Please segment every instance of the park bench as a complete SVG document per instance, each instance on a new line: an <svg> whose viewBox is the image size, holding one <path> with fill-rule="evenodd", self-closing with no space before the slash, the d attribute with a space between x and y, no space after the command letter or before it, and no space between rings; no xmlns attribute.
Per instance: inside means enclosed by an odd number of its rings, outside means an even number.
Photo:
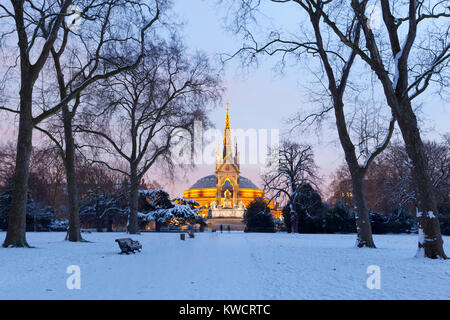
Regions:
<svg viewBox="0 0 450 320"><path fill-rule="evenodd" d="M115 242L117 242L121 250L120 254L126 253L127 254L131 253L129 252L135 253L135 251L141 251L142 247L142 246L139 242L139 241L132 240L131 238L122 238L120 239L116 239Z"/></svg>

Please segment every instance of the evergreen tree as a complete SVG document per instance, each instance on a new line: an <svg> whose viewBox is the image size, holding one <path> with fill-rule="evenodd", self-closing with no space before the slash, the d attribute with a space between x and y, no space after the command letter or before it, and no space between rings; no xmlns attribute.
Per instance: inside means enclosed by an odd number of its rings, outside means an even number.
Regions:
<svg viewBox="0 0 450 320"><path fill-rule="evenodd" d="M244 222L246 225L245 232L275 232L275 225L273 217L268 207L266 202L262 199L256 199L250 203L244 215Z"/></svg>
<svg viewBox="0 0 450 320"><path fill-rule="evenodd" d="M155 222L156 231L160 231L161 225L180 225L200 223L200 225L205 225L204 219L198 214L201 209L200 205L196 202L192 200L187 200L183 198L177 198L170 200L169 195L166 191L159 189L155 190L140 190L139 195L142 200L142 208L138 215L140 220L144 223L154 220Z"/></svg>
<svg viewBox="0 0 450 320"><path fill-rule="evenodd" d="M31 196L30 192L27 193L26 218L26 231L51 231L50 225L55 221L54 209L50 206L41 207L35 202ZM11 208L12 194L12 186L8 185L0 196L0 229L7 231L8 227L9 217L9 212Z"/></svg>
<svg viewBox="0 0 450 320"><path fill-rule="evenodd" d="M342 203L338 203L336 206L326 212L325 221L325 229L327 233L352 233L356 232L355 222L355 218L354 213L349 211Z"/></svg>
<svg viewBox="0 0 450 320"><path fill-rule="evenodd" d="M322 223L325 207L319 194L309 183L305 183L299 186L295 202L292 206L296 213L298 218L298 228L293 228L298 230L299 233L316 233L323 232L322 228L323 222ZM289 202L287 206L283 210L283 216L287 229L291 230L291 203Z"/></svg>
<svg viewBox="0 0 450 320"><path fill-rule="evenodd" d="M124 197L122 193L105 193L101 187L99 187L88 191L84 196L80 203L80 220L82 226L95 226L98 232L102 232L104 227L106 227L108 232L113 232L112 228L113 224L123 225L127 220L127 210L122 201Z"/></svg>

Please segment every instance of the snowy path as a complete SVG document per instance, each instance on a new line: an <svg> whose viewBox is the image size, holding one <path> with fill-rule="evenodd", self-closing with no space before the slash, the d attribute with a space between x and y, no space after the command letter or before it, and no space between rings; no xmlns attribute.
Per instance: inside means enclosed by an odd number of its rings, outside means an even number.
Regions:
<svg viewBox="0 0 450 320"><path fill-rule="evenodd" d="M35 249L0 249L0 299L357 299L450 299L450 261L436 261L414 258L417 235L376 235L375 239L378 249L358 249L353 247L355 235L309 235L224 233L198 233L195 238L180 242L178 234L162 233L146 233L133 237L143 243L143 251L134 255L118 255L118 247L114 240L125 235L116 233L90 234L85 236L91 243L70 243L63 241L64 233L30 233L26 236ZM70 265L79 265L81 270L81 290L67 290L66 285L66 268ZM366 270L369 265L378 265L381 269L381 290L369 290L366 286L367 275ZM450 237L445 237L446 252L450 254ZM0 238L4 239L5 233L0 231Z"/></svg>

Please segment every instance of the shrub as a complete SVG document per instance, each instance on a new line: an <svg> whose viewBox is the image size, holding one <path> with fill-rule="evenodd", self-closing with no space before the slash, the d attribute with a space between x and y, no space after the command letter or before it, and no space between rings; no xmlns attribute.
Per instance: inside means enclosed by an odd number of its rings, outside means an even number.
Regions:
<svg viewBox="0 0 450 320"><path fill-rule="evenodd" d="M273 217L266 203L263 199L256 199L250 203L244 215L244 222L246 225L244 232L275 232L275 225Z"/></svg>
<svg viewBox="0 0 450 320"><path fill-rule="evenodd" d="M369 212L369 217L372 229L372 233L375 234L384 234L389 232L388 219L386 216L379 213L373 212Z"/></svg>
<svg viewBox="0 0 450 320"><path fill-rule="evenodd" d="M439 218L441 230L442 235L446 235L449 236L450 234L450 215L439 215Z"/></svg>
<svg viewBox="0 0 450 320"><path fill-rule="evenodd" d="M53 207L49 206L41 207L34 201L29 191L27 195L26 214L26 231L49 231L51 230L50 226L55 219ZM9 185L0 196L0 229L7 230L8 226L9 215L9 211L11 206L12 196L12 186Z"/></svg>
<svg viewBox="0 0 450 320"><path fill-rule="evenodd" d="M388 232L393 233L409 233L417 231L417 223L415 217L409 214L407 210L403 208L399 208L392 213L389 217L387 222L387 226Z"/></svg>
<svg viewBox="0 0 450 320"><path fill-rule="evenodd" d="M324 227L326 233L352 233L356 232L355 219L354 213L349 211L342 203L338 203L331 209L326 212L325 219L325 229Z"/></svg>

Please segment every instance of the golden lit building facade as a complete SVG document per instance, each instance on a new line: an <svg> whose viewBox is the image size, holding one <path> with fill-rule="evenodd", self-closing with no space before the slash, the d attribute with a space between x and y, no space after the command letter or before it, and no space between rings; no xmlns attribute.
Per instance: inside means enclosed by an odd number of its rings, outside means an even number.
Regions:
<svg viewBox="0 0 450 320"><path fill-rule="evenodd" d="M184 198L189 200L191 199L196 201L205 208L202 212L203 216L211 218L242 218L246 207L253 201L258 198L264 198L265 194L263 190L259 189L251 180L240 175L239 151L236 143L233 150L231 139L231 134L228 104L227 105L225 125L223 145L222 152L219 145L216 155L215 168L215 174L209 175L200 179L192 185L189 189L184 191ZM274 210L274 206L271 202L269 206L276 217L279 217L281 210Z"/></svg>

